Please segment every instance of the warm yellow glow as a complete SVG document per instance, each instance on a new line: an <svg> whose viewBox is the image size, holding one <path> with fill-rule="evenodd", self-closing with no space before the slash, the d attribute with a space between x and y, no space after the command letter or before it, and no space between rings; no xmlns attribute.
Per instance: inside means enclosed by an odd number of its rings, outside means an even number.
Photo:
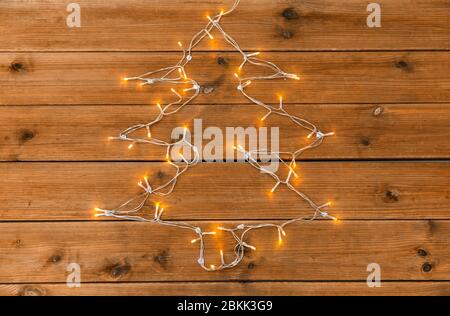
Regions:
<svg viewBox="0 0 450 316"><path fill-rule="evenodd" d="M300 80L300 77L296 75L295 74L292 78L296 80Z"/></svg>
<svg viewBox="0 0 450 316"><path fill-rule="evenodd" d="M132 149L134 145L134 143L131 143L128 147L128 149Z"/></svg>
<svg viewBox="0 0 450 316"><path fill-rule="evenodd" d="M213 270L215 270L215 265L210 265L210 268Z"/></svg>
<svg viewBox="0 0 450 316"><path fill-rule="evenodd" d="M213 40L214 38L211 33L207 30L205 28L205 31L210 39Z"/></svg>
<svg viewBox="0 0 450 316"><path fill-rule="evenodd" d="M103 211L99 208L96 207L94 208L95 212L101 212ZM103 215L98 213L93 215L95 216L93 217L99 217Z"/></svg>
<svg viewBox="0 0 450 316"><path fill-rule="evenodd" d="M283 241L281 237L281 235L278 239L278 244L281 245Z"/></svg>
<svg viewBox="0 0 450 316"><path fill-rule="evenodd" d="M239 79L239 75L236 73L234 73L234 76Z"/></svg>
<svg viewBox="0 0 450 316"><path fill-rule="evenodd" d="M216 235L216 231L214 231L209 234L213 235Z"/></svg>
<svg viewBox="0 0 450 316"><path fill-rule="evenodd" d="M160 103L159 103L156 104L158 108L162 113L162 109Z"/></svg>
<svg viewBox="0 0 450 316"><path fill-rule="evenodd" d="M125 77L123 77L123 81L125 82L129 81L129 78Z"/></svg>
<svg viewBox="0 0 450 316"><path fill-rule="evenodd" d="M192 239L191 242L192 244L197 242L197 239Z"/></svg>
<svg viewBox="0 0 450 316"><path fill-rule="evenodd" d="M179 40L178 43L178 44L180 48L182 48L182 44Z"/></svg>
<svg viewBox="0 0 450 316"><path fill-rule="evenodd" d="M171 88L171 91L174 93L176 93L176 90L173 88Z"/></svg>
<svg viewBox="0 0 450 316"><path fill-rule="evenodd" d="M296 173L292 167L291 166L290 170L296 179L297 178L299 177L297 173Z"/></svg>

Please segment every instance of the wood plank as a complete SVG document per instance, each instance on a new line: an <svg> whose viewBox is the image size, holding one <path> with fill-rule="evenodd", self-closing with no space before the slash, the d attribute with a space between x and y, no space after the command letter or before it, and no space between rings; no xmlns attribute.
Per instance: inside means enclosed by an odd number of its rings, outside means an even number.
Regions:
<svg viewBox="0 0 450 316"><path fill-rule="evenodd" d="M319 203L333 202L331 213L342 219L449 219L450 179L449 162L304 162L299 165L300 178L292 183ZM146 174L151 184L157 185L169 180L173 175L173 167L165 163L1 163L0 168L0 219L5 221L46 220L93 220L94 207L113 208L142 191L136 184ZM286 219L311 214L310 208L296 194L284 187L270 195L274 182L272 178L259 172L245 163L204 163L189 170L179 181L174 192L165 198L149 201L146 209L153 210L153 202L162 202L166 209L166 219ZM287 171L280 168L281 173Z"/></svg>
<svg viewBox="0 0 450 316"><path fill-rule="evenodd" d="M309 53L263 53L262 58L273 61L286 71L300 74L303 79L258 82L249 87L247 92L266 102L277 102L279 94L283 94L286 103L395 103L450 102L450 52L359 52L323 53L311 52ZM180 54L140 53L2 53L0 57L0 104L5 105L90 104L154 104L158 101L174 100L168 86L150 87L137 87L132 81L127 85L119 81L126 75L136 75L168 65L174 65ZM238 55L230 53L202 53L194 59L187 72L202 85L203 94L195 100L197 104L240 104L248 101L236 90L236 80L233 75L240 61ZM250 70L255 76L259 72Z"/></svg>
<svg viewBox="0 0 450 316"><path fill-rule="evenodd" d="M70 288L63 284L6 284L0 285L0 296L7 296L182 296L188 294L192 296L307 296L313 295L330 296L358 296L362 295L369 296L375 295L404 296L450 296L450 282L384 282L380 288L369 288L365 282L159 282L157 283L84 283L78 288Z"/></svg>
<svg viewBox="0 0 450 316"><path fill-rule="evenodd" d="M58 161L97 160L101 161L122 160L162 160L165 156L165 150L157 146L138 146L131 150L127 150L128 144L108 141L107 138L137 123L149 121L156 115L157 110L147 105L137 106L126 106L110 105L106 106L30 106L26 108L14 106L4 106L0 108L0 159L4 161ZM409 104L357 105L353 104L331 105L306 105L285 106L290 113L304 117L315 123L324 131L334 131L337 136L327 139L323 145L306 153L299 158L320 159L430 158L450 158L450 142L442 140L450 139L450 119L449 104ZM307 141L304 130L295 127L289 120L273 116L261 124L259 118L264 115L265 111L250 105L223 106L219 105L190 105L185 109L176 115L168 117L152 130L153 136L169 141L174 128L187 125L194 134L194 119L202 120L201 134L209 127L219 127L225 137L223 152L233 149L230 143L227 147L226 134L226 127L268 127L268 144L270 144L271 128L279 128L280 150L293 151L305 145ZM203 148L211 139L205 139L202 144Z"/></svg>
<svg viewBox="0 0 450 316"><path fill-rule="evenodd" d="M222 21L223 27L242 44L243 49L254 50L295 50L410 49L450 49L449 5L447 1L433 0L379 0L382 10L382 28L369 28L366 23L368 3L355 0L310 0L306 1L272 0L243 0L237 11ZM69 28L66 24L66 1L60 0L45 1L45 5L39 0L19 1L8 0L0 2L0 18L3 22L0 28L0 46L2 50L88 51L99 50L129 50L140 51L177 50L176 41L186 42L206 24L205 13L212 14L230 6L233 1L218 1L204 0L195 2L178 0L163 1L111 0L107 2L100 0L77 0L81 7L81 28ZM219 40L202 45L200 49L231 49L224 43Z"/></svg>
<svg viewBox="0 0 450 316"><path fill-rule="evenodd" d="M81 266L81 282L185 281L278 280L302 281L306 280L349 281L354 280L365 281L368 275L367 264L377 263L381 266L382 280L450 280L450 221L421 220L399 221L343 221L338 223L327 221L317 221L294 225L286 229L287 234L281 247L277 242L277 232L272 229L263 229L250 233L247 240L258 249L247 253L242 264L234 269L213 273L206 272L197 265L198 245L191 245L192 232L182 229L158 226L148 223L125 222L43 223L1 223L0 250L0 283L66 282L67 274L66 270L69 263L77 263ZM216 264L220 262L219 249L223 248L228 260L233 245L228 234L219 233L206 241L206 264ZM213 229L219 225L235 226L237 222L196 222L205 229Z"/></svg>

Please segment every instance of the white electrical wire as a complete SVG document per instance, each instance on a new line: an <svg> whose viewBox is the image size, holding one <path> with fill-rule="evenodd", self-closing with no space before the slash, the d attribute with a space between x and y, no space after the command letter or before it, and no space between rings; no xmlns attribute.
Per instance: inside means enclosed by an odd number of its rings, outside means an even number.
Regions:
<svg viewBox="0 0 450 316"><path fill-rule="evenodd" d="M330 206L329 202L321 205L317 204L305 194L297 190L291 183L292 177L298 177L296 170L296 161L302 152L320 145L326 137L335 133L322 133L314 124L304 119L289 113L283 108L283 99L275 106L264 103L248 94L245 90L253 81L280 79L300 79L297 75L284 72L273 63L256 57L259 53L245 53L231 36L225 32L220 23L221 19L235 10L241 0L236 0L229 11L223 11L213 17L207 16L208 22L205 27L192 38L188 47L184 49L182 58L176 65L149 72L136 77L123 78L127 81L139 81L142 86L163 83L179 85L192 85L182 91L190 97L185 97L179 92L173 88L171 90L177 100L164 105L158 104L159 113L155 119L149 123L134 125L121 132L118 137L109 137L113 139L129 142L128 148L132 149L135 144L150 144L166 147L166 160L176 171L174 176L168 181L158 186L152 187L145 176L137 185L144 191L116 208L111 210L96 208L97 216L102 216L135 221L148 222L192 230L198 237L192 239L191 243L198 243L200 250L198 263L205 271L216 271L234 267L242 261L246 248L256 251L255 247L245 242L245 238L248 232L262 228L275 228L278 233L278 242L281 243L283 238L286 234L285 227L295 222L313 220L319 217L338 220L325 211ZM236 242L234 249L234 259L228 262L225 260L224 253L220 250L220 265L216 266L205 264L205 236L216 235L215 231L204 231L199 227L189 223L174 221L166 221L161 218L164 210L159 203L155 203L154 215L152 219L137 215L144 207L151 196L165 196L172 193L179 177L191 167L197 165L201 159L198 150L187 138L187 128L185 127L182 139L174 142L167 142L153 137L151 131L152 127L161 121L164 117L175 114L188 104L200 94L201 88L198 82L188 77L185 67L192 59L193 49L206 37L213 39L212 30L217 29L226 41L242 55L243 60L239 67L239 72L248 64L269 69L274 72L270 75L264 76L241 77L235 73L238 83L237 89L251 102L266 109L268 113L260 120L265 120L271 115L277 115L288 118L295 124L309 131L308 139L314 137L311 143L293 152L272 152L271 154L289 168L287 177L282 179L275 173L265 168L257 160L258 155L268 153L257 150L247 151L239 144L235 147L236 151L243 154L246 162L261 172L270 175L276 182L271 191L274 192L280 185L284 185L309 204L314 211L313 216L293 218L280 224L268 223L253 225L240 224L233 228L219 227L219 230L230 233ZM186 158L180 150L181 161L176 163L169 158L171 150L178 147L182 147L194 153L193 158ZM146 130L147 138L133 136L137 131ZM290 156L290 160L286 161L282 158L283 154ZM178 46L184 47L179 41Z"/></svg>

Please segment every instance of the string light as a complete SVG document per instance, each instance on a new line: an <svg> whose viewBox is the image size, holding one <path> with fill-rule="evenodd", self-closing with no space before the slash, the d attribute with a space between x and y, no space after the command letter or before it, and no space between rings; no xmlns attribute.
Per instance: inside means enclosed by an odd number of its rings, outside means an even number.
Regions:
<svg viewBox="0 0 450 316"><path fill-rule="evenodd" d="M182 49L182 58L174 66L166 67L134 77L124 77L123 81L137 81L141 85L168 84L192 86L182 90L191 93L187 96L182 96L173 88L169 89L175 95L176 100L163 105L156 103L159 113L151 122L144 124L137 124L129 127L120 133L118 137L109 138L131 143L127 146L130 150L136 144L150 144L166 148L166 162L175 169L174 177L159 186L152 187L145 176L137 185L142 189L141 193L112 210L95 208L96 217L102 216L144 222L149 222L162 225L191 230L197 236L191 240L192 244L199 244L200 250L197 262L205 271L217 271L235 267L243 260L246 248L255 251L256 247L245 242L246 235L251 231L266 228L276 229L278 233L278 243L282 244L286 226L296 222L313 220L319 217L338 221L336 217L329 215L326 210L331 206L330 202L319 206L304 193L297 190L290 182L292 176L299 177L295 171L297 158L305 151L319 146L326 137L334 135L334 133L323 133L312 123L304 119L289 113L283 108L283 97L279 95L279 104L275 106L267 104L248 94L245 90L253 81L284 79L301 80L298 75L285 72L273 63L259 58L260 52L245 53L231 36L225 32L220 23L221 19L235 10L241 0L235 0L233 6L227 11L222 11L213 17L207 16L208 22L206 26L192 38L187 48L183 48L182 42L178 42L178 46ZM240 145L234 146L235 150L243 154L246 162L256 169L274 179L275 183L271 190L272 194L281 184L295 193L308 204L314 212L310 217L299 217L291 219L280 224L266 223L255 225L240 224L232 228L221 227L217 229L229 233L235 241L234 259L226 263L223 250L219 251L221 263L219 266L211 265L207 266L205 262L205 237L215 235L217 231L204 231L199 227L191 223L176 221L168 221L161 218L164 211L159 202L154 203L154 213L153 218L148 218L143 210L149 198L166 196L172 193L179 177L189 169L201 162L198 148L189 141L185 125L183 136L179 141L169 142L152 137L151 128L162 121L164 117L175 114L187 105L201 93L201 87L198 82L188 76L185 67L192 59L192 51L205 37L214 38L210 32L214 29L219 31L227 43L234 47L241 55L243 60L238 69L238 73L248 64L273 71L271 75L242 77L237 73L233 74L238 81L237 88L243 96L253 103L265 109L267 113L261 120L263 121L272 114L287 118L296 125L308 131L308 138L316 137L309 144L291 153L281 152L272 152L271 155L289 169L287 177L283 179L260 164L257 159L258 155L267 154L267 151L247 151ZM170 152L175 148L183 148L193 153L192 158L186 158L180 150L181 161L176 163L171 161ZM140 138L135 134L142 129L147 131L147 138ZM282 156L288 155L290 159L285 161Z"/></svg>

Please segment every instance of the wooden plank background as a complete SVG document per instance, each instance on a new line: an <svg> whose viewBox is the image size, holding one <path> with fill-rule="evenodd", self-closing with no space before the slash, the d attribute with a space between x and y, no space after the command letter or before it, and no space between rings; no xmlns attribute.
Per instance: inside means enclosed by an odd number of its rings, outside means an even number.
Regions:
<svg viewBox="0 0 450 316"><path fill-rule="evenodd" d="M234 270L206 274L195 262L198 249L190 244L190 233L149 224L94 218L93 207L115 205L138 192L136 181L145 174L155 183L168 178L172 171L162 160L163 154L159 148L139 147L126 151L126 144L106 140L133 123L149 120L156 113L155 102L169 97L157 89L121 83L119 78L175 63L179 56L177 41L185 42L206 23L205 16L228 6L232 0L202 0L192 1L80 0L82 28L67 28L65 0L4 0L0 4L0 169L0 295L208 295L450 295L450 26L450 0L377 0L382 9L382 28L367 28L367 2L359 0L243 0L238 10L223 21L223 25L248 51L262 51L262 56L288 71L301 74L301 81L260 82L249 88L254 95L268 102L276 102L278 93L284 96L287 110L317 123L321 129L335 131L337 136L327 139L322 146L301 156L297 186L317 200L333 200L333 212L342 220L337 223L322 221L290 225L284 245L277 247L275 232L267 229L249 237L259 250L246 254L243 263ZM182 178L173 194L161 201L166 207L168 219L192 221L204 227L285 220L310 211L284 188L271 197L267 194L274 183L244 163L201 163ZM261 125L259 118L265 114L237 93L232 75L239 63L239 56L218 38L202 44L188 71L202 85L202 94L189 108L163 121L153 133L167 140L173 128L201 119L204 127L253 126L280 127L280 147L289 152L305 143L305 132L274 116ZM82 288L66 287L67 265L73 261L82 265ZM367 288L367 264L377 262L382 268L382 288ZM218 235L207 240L208 260L218 261L218 247L227 247L227 236Z"/></svg>

